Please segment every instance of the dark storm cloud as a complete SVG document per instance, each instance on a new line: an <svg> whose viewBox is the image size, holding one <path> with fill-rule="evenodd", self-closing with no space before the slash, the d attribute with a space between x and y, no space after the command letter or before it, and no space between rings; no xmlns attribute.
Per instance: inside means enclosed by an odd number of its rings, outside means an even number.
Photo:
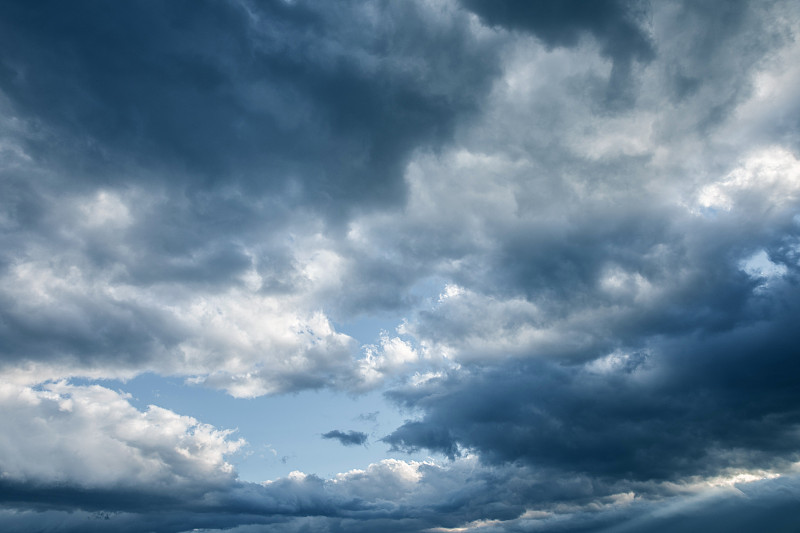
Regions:
<svg viewBox="0 0 800 533"><path fill-rule="evenodd" d="M356 446L365 445L368 439L368 435L365 433L351 430L351 431L332 430L322 435L322 439L331 439L338 440L343 446Z"/></svg>
<svg viewBox="0 0 800 533"><path fill-rule="evenodd" d="M591 35L599 44L603 55L613 60L613 66L606 91L606 102L613 107L631 103L633 97L631 71L633 61L647 62L655 56L655 50L644 24L647 18L647 8L644 3L626 0L604 0L589 2L578 0L533 0L502 0L491 2L476 0L461 0L461 4L478 15L485 24L532 33L549 47L575 47L585 35Z"/></svg>
<svg viewBox="0 0 800 533"><path fill-rule="evenodd" d="M779 165L779 151L770 151L762 165L778 169L774 185L724 146L731 134L712 137L736 119L737 106L753 95L753 83L781 40L761 9L736 3L719 6L728 23L716 23L713 7L676 9L677 17L659 17L660 31L675 30L679 38L660 40L648 68L663 70L648 96L675 106L654 125L652 143L676 147L671 157L679 171L666 177L655 170L655 148L643 156L592 154L584 159L574 156L583 146L558 149L551 135L519 141L508 135L509 146L496 148L513 161L516 147L543 166L532 166L515 191L513 223L498 215L486 256L463 256L468 267L449 275L467 291L420 311L420 320L405 327L429 346L439 343L461 356L461 367L448 375L390 393L401 405L421 415L383 439L397 450L429 449L452 457L474 454L493 466L527 465L532 469L556 470L554 477L587 476L590 482L620 483L639 493L635 484L712 477L750 469L788 470L798 458L799 398L791 376L797 375L798 338L794 324L799 322L796 193L780 193L763 203L762 192L796 177L796 158L788 155L789 167ZM736 200L726 205L713 203L702 214L664 188L652 195L643 189L671 179L677 184L686 175L702 182L703 167L721 183L736 183ZM780 276L753 275L741 262L761 248ZM676 72L696 72L698 83L681 94L672 83ZM681 134L700 147L697 160L681 165ZM741 150L753 153L773 139L742 135ZM575 97L552 111L552 129L558 132ZM609 524L607 515L584 526L562 526L565 531L597 531ZM641 276L656 292L636 290L625 272ZM478 141L472 149L481 154L492 151ZM559 332L559 321L576 328ZM792 525L786 513L775 522ZM502 342L520 330L517 342ZM494 531L516 531L515 527L503 525ZM536 346L521 353L524 341ZM535 344L556 335L557 342ZM577 116L576 125L592 120ZM552 103L547 92L536 95ZM503 126L515 119L510 112Z"/></svg>
<svg viewBox="0 0 800 533"><path fill-rule="evenodd" d="M435 14L419 4L386 2L377 8L357 2L328 6L319 3L253 2L143 2L112 6L90 0L69 5L6 3L0 20L0 105L8 117L0 136L15 147L4 161L0 201L4 213L0 273L10 274L0 293L0 327L6 363L18 359L97 365L104 358L123 370L147 367L188 337L186 329L152 300L111 297L103 288L126 286L181 298L189 294L205 296L243 287L242 276L252 269L259 277L258 294L277 297L302 291L309 283L296 257L295 234L336 232L335 226L357 211L401 205L406 195L402 175L408 157L416 148L439 148L450 139L456 121L477 111L499 70L496 43L474 38L464 13ZM21 264L47 266L30 275L30 280L63 280L71 271L82 276L59 289L43 288L53 298L47 307L20 297L20 272L7 269ZM101 219L87 226L86 206L104 195L120 200L106 211L130 216L123 224Z"/></svg>
<svg viewBox="0 0 800 533"><path fill-rule="evenodd" d="M568 47L577 45L584 34L591 34L602 46L602 53L616 60L628 61L632 59L645 60L652 58L654 54L653 45L642 25L646 15L644 3L625 0L603 0L588 2L577 0L501 0L494 2L482 2L478 0L461 0L462 5L479 15L486 23L511 29L531 32L549 46L563 46Z"/></svg>
<svg viewBox="0 0 800 533"><path fill-rule="evenodd" d="M446 470L431 466L420 467L421 480L413 483L395 475L394 465L388 464L349 474L332 483L311 475L277 480L267 484L237 483L224 488L207 489L198 484L195 492L181 491L167 497L157 498L147 490L92 490L66 486L42 487L6 483L0 489L0 500L6 508L15 510L15 516L0 515L0 519L11 527L46 523L49 515L66 531L78 531L85 524L100 531L140 531L143 524L149 524L148 530L163 532L185 531L200 527L225 529L240 525L255 526L256 530L283 531L304 531L312 524L312 530L417 532L436 527L456 527L474 520L514 520L524 512L527 504L551 505L553 496L581 499L583 481L549 479L534 473L515 470L494 471L474 468ZM70 509L79 519L64 517L59 511ZM34 517L19 511L36 511Z"/></svg>
<svg viewBox="0 0 800 533"><path fill-rule="evenodd" d="M455 117L474 108L495 72L491 52L480 48L459 23L436 27L414 3L385 3L380 17L370 19L365 6L350 2L327 11L322 5L275 1L252 4L216 1L160 4L155 2L110 6L88 0L65 8L57 2L31 6L24 3L7 3L2 19L2 65L0 86L22 119L35 122L40 133L29 135L26 148L38 158L58 165L71 174L72 187L87 179L110 186L120 185L119 164L148 170L163 185L163 172L170 172L170 180L194 190L239 184L245 192L279 194L299 186L303 203L311 202L337 215L349 204L393 203L403 198L402 169L406 156L417 146L447 140Z"/></svg>
<svg viewBox="0 0 800 533"><path fill-rule="evenodd" d="M653 491L653 498L620 501L612 491L621 487L590 485L586 479L543 478L540 471L517 469L492 472L473 467L453 475L437 469L425 470L422 482L414 488L422 493L415 498L406 492L392 493L391 480L379 475L362 487L358 478L342 479L333 484L311 476L276 481L266 485L239 483L222 490L210 491L195 499L174 497L153 498L134 492L77 490L62 486L55 489L24 487L18 492L6 483L0 490L3 503L0 513L5 532L23 532L57 525L60 531L149 531L171 533L202 529L247 532L270 531L381 531L414 533L439 528L461 527L482 518L482 529L492 533L515 531L601 532L616 533L631 531L697 531L746 533L768 523L773 531L792 531L798 524L796 513L798 481L796 476L760 481L698 495ZM568 496L571 508L554 503ZM609 497L590 497L590 491L607 493ZM526 509L540 509L539 513L525 514Z"/></svg>
<svg viewBox="0 0 800 533"><path fill-rule="evenodd" d="M455 457L461 449L477 451L484 460L495 463L522 461L537 467L552 468L611 479L674 480L693 475L713 476L727 468L781 468L798 459L797 427L800 422L800 400L793 376L797 375L800 339L793 325L800 317L795 288L781 299L782 314L723 332L688 334L652 339L642 352L626 354L584 366L544 361L515 362L473 369L469 374L460 373L429 385L390 394L405 406L421 409L425 414L421 420L408 422L383 440L399 449L427 448Z"/></svg>
<svg viewBox="0 0 800 533"><path fill-rule="evenodd" d="M740 218L723 214L714 219L699 218L685 210L666 206L656 197L640 204L644 194L618 199L613 207L588 200L582 209L568 212L569 224L540 223L525 225L496 237L492 252L452 275L463 287L481 286L485 294L469 293L421 310L405 329L426 342L441 343L460 350L462 362L509 357L564 358L571 361L587 361L621 349L634 353L648 349L655 338L685 339L690 335L711 335L776 318L785 305L781 290L792 290L798 275L794 249L799 234L792 210L773 210L774 217ZM784 270L784 278L770 281L775 290L764 292L765 279L744 272L741 261L761 249ZM510 335L527 340L511 345L502 340Z"/></svg>
<svg viewBox="0 0 800 533"><path fill-rule="evenodd" d="M699 169L680 145L705 146L711 133L718 132L742 102L752 95L753 80L776 51L791 39L771 24L775 15L753 4L722 2L718 14L730 23L721 23L712 3L669 4L669 16L657 12L652 61L641 67L649 93L639 109L630 109L625 119L646 122L655 115L652 127L641 129L641 140L654 143L635 155L613 150L619 132L611 125L605 129L597 114L597 79L587 74L573 74L535 89L506 113L485 122L463 143L472 154L494 154L528 166L524 172L479 167L463 171L457 180L464 189L485 187L497 174L508 172L505 185L513 184L515 223L506 225L500 214L487 212L486 203L476 202L455 207L465 196L439 198L436 209L417 220L390 221L384 235L376 235L374 248L360 253L350 284L356 308L413 306L407 287L449 260L444 278L497 295L525 294L528 299L541 301L555 314L563 313L568 300L585 303L593 298L597 279L612 261L666 285L674 272L689 264L698 266L697 283L682 295L686 304L663 308L660 317L646 315L655 327L697 323L697 314L714 315L721 322L738 319L729 309L739 308L750 289L736 266L717 258L736 252L726 246L745 248L772 231L771 221L741 220L721 244L714 236L700 246L690 238L701 223L685 219L686 209L677 207L667 191L652 192L651 185L682 181L698 174L723 176L732 170L745 147L736 152L715 146L716 156L705 158L709 168ZM613 149L601 155L582 153L588 138L572 138L576 130L594 127ZM669 146L675 149L669 173L653 167L655 152ZM681 75L696 79L695 89L678 97L676 86ZM437 317L427 314L419 329L442 333ZM765 123L764 129L789 124L797 112ZM690 300L692 290L706 292L709 301L697 307ZM759 137L745 142L749 149L779 137ZM421 170L429 176L448 171L447 164ZM608 15L625 19L627 11L621 3ZM475 9L490 9L501 3L485 2ZM480 248L478 234L493 245ZM549 78L546 68L536 76ZM472 171L480 177L470 181Z"/></svg>
<svg viewBox="0 0 800 533"><path fill-rule="evenodd" d="M790 476L785 479L762 481L746 485L740 485L735 492L717 495L668 507L667 513L659 513L656 509L642 516L630 518L617 526L601 530L604 533L621 533L639 531L646 531L654 533L664 533L678 531L700 531L712 533L733 532L747 532L767 528L771 531L788 533L797 529L800 524L797 513L798 503L797 495L800 485L796 476Z"/></svg>
<svg viewBox="0 0 800 533"><path fill-rule="evenodd" d="M189 487L178 494L167 494L156 491L149 492L133 489L122 489L106 488L101 490L76 487L39 485L28 482L3 481L0 485L0 500L6 506L16 506L40 511L50 509L79 509L90 512L109 510L116 512L139 512L171 509L184 506L187 497L199 497L203 495L202 487L195 492Z"/></svg>

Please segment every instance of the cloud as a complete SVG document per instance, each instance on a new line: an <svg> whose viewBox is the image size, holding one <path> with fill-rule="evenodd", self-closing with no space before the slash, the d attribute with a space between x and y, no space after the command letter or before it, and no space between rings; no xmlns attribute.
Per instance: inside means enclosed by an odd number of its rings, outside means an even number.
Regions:
<svg viewBox="0 0 800 533"><path fill-rule="evenodd" d="M35 504L14 502L15 508L0 510L0 519L13 531L23 531L33 525L58 523L64 531L138 531L144 526L159 533L186 531L194 529L248 531L295 531L348 529L354 531L432 531L476 527L490 531L542 530L547 531L629 531L643 524L662 529L677 523L684 527L724 525L738 532L735 515L751 524L775 512L777 525L794 523L791 514L797 482L796 475L751 482L734 481L711 488L704 484L677 486L639 484L635 495L623 485L589 484L587 479L552 476L541 470L521 470L517 468L485 469L473 458L465 458L446 466L425 462L387 460L325 480L298 472L266 484L238 483L199 499L182 501L165 500L157 515L137 506L147 501L127 495L129 499L87 498L93 494L74 492L62 487L56 491L34 491L23 496L45 498L57 496L60 501L83 497L69 513L43 500Z"/></svg>
<svg viewBox="0 0 800 533"><path fill-rule="evenodd" d="M333 330L328 316L350 312L363 299L339 297L354 259L338 239L342 224L358 213L404 202L403 166L417 147L439 147L450 139L456 120L475 112L496 73L496 44L469 31L466 15L451 6L438 10L424 3L393 4L376 17L370 6L354 3L332 10L305 3L207 2L190 8L144 4L117 10L99 9L90 2L74 4L64 15L56 4L36 11L17 5L3 17L1 99L3 152L12 156L3 160L2 256L0 260L0 325L7 372L27 373L32 381L74 376L129 377L146 371L182 375L242 397L321 387L360 388L355 341Z"/></svg>
<svg viewBox="0 0 800 533"><path fill-rule="evenodd" d="M116 282L112 276L97 277L74 266L60 268L38 260L15 265L3 277L5 306L2 312L7 354L6 368L19 368L26 362L36 365L20 371L29 380L56 379L65 375L86 375L96 377L127 377L150 369L161 373L191 375L197 381L227 390L237 396L253 396L282 391L333 385L333 380L355 380L350 361L356 351L354 340L333 330L325 314L303 310L303 302L297 300L293 312L288 301L241 287L209 293L177 288L170 290L162 285L144 288Z"/></svg>
<svg viewBox="0 0 800 533"><path fill-rule="evenodd" d="M698 222L679 205L735 194L733 172L756 172L756 160L779 153L790 169L792 156L778 147L753 152L743 167L693 168L701 153L684 140L709 129L704 110L726 84L742 89L730 103L757 107L766 95L747 95L751 71L767 77L781 70L758 61L784 40L763 30L769 14L758 9L739 11L724 38L748 53L735 55L712 39L702 50L717 74L704 79L702 89L674 102L663 65L690 60L671 30L686 13L667 8L652 12L659 55L637 78L649 95L634 112L622 116L597 113L598 93L578 91L574 83L590 88L608 72L602 49L567 35L606 31L585 22L580 13L558 11L547 27L564 31L557 48L533 47L522 37L492 35L449 3L436 12L427 4L394 7L379 18L355 4L346 11L374 40L356 40L339 14L300 4L239 5L209 3L183 26L171 28L168 15L146 31L133 24L118 35L101 33L103 16L111 23L122 15L94 10L91 16L57 17L14 8L4 39L31 45L7 47L3 108L14 118L2 123L8 152L0 297L7 368L35 368L40 379L72 376L127 377L146 371L183 375L243 397L326 386L362 390L427 364L439 356L395 336L362 357L358 345L332 328L330 321L383 310L413 314L434 280L468 288L470 299L514 302L541 316L567 316L560 326L538 327L532 315L501 316L498 304L489 306L509 338L496 349L526 352L537 335L553 344L582 330L589 358L608 348L610 340L591 330L610 331L631 318L621 300L652 300L675 282L670 273L690 265L675 293L701 287L717 293L709 266L725 245L747 247L737 261L777 246L759 241L775 223L784 225L792 204L748 227L742 217L699 223L711 234L729 237L711 249L703 239L686 242L686 229ZM299 167L277 178L256 178L257 169L274 168L260 159L287 159L287 166L325 160L310 139L336 131L336 140L372 153L368 143L346 141L384 127L398 147L395 173L371 167L371 158L343 156L324 179L342 179L340 193L365 209L349 212L339 195L316 196L318 174ZM280 143L260 148L228 144L236 135L293 138L272 116L288 106L271 98L294 96L329 117L342 113L348 97L373 101L359 92L317 94L340 77L374 95L376 110L365 109L361 126L347 126L360 115L295 131L310 153L298 155ZM409 130L408 142L401 140L403 128L382 114L400 109L392 96L407 89L426 101L450 94L442 116L421 113L452 131L442 137ZM441 305L438 314L419 313L407 330L442 351L458 347L463 360L475 331L458 341L439 316L456 306ZM347 194L355 160L367 174L392 181L376 195L402 187L395 210L370 209L385 201ZM99 31L131 71L117 69L85 39ZM381 44L382 26L420 27L417 39ZM626 3L600 5L609 21L635 20ZM180 91L193 95L209 115L191 113L186 103L167 104ZM268 85L254 97L270 112L249 112L244 87ZM163 119L200 136L189 149L170 127L157 127ZM448 42L447 53L417 55L437 35ZM55 149L79 138L104 149L102 158L86 147ZM113 173L88 164L79 172L70 156L115 166ZM129 20L148 20L154 7L130 7ZM718 126L719 148L741 124ZM698 185L678 177L705 173L718 180ZM676 317L637 312L643 321L671 323ZM72 75L46 50L69 53ZM332 220L325 202L334 202L349 221ZM310 39L303 27L324 28L325 39ZM583 319L567 310L589 298ZM46 45L55 35L70 44L61 48ZM172 68L189 76L156 76ZM729 283L724 288L732 300L740 292ZM238 116L243 132L230 133ZM231 33L225 47L212 44ZM197 40L192 54L181 47ZM278 42L298 42L284 51ZM668 162L656 154L676 153ZM138 115L142 125L126 127Z"/></svg>
<svg viewBox="0 0 800 533"><path fill-rule="evenodd" d="M671 331L645 335L639 329L631 343L608 347L606 355L586 359L584 344L576 341L573 354L564 342L556 342L561 351L553 353L538 341L531 346L536 352L503 357L485 350L491 336L469 343L470 350L484 350L481 359L469 354L461 361L468 364L434 379L407 385L388 394L403 406L424 415L406 423L382 440L400 450L429 449L454 457L469 451L494 464L525 462L534 467L551 468L605 478L679 480L695 475L711 476L735 468L786 468L797 459L795 407L797 399L790 378L796 359L798 338L790 324L798 317L796 286L774 276L768 285L755 286L749 279L738 278L753 291L741 309L736 310L737 319L724 319L721 326L702 329L702 324L671 325ZM450 355L455 358L465 349L456 344Z"/></svg>
<svg viewBox="0 0 800 533"><path fill-rule="evenodd" d="M235 477L233 468L224 458L246 444L240 439L231 439L231 430L220 430L189 417L152 405L143 412L130 405L129 396L97 385L79 386L57 381L34 388L5 383L0 390L3 415L4 437L0 439L2 482L24 492L30 487L71 487L85 491L135 492L147 487L145 498L157 498L159 494L201 492L230 485Z"/></svg>
<svg viewBox="0 0 800 533"><path fill-rule="evenodd" d="M478 15L485 24L531 33L549 47L572 47L578 45L585 35L591 35L599 44L603 55L612 59L613 65L605 95L606 104L617 107L621 104L630 104L633 97L631 71L633 60L644 62L652 60L656 53L645 23L648 17L647 9L640 3L613 0L594 2L538 0L533 2L514 0L505 0L489 3L472 0L462 0L461 4Z"/></svg>
<svg viewBox="0 0 800 533"><path fill-rule="evenodd" d="M752 530L759 521L791 530L791 495L797 493L797 333L800 262L797 63L800 13L792 2L475 2L464 0L323 4L276 2L141 3L107 9L90 2L9 6L0 21L0 416L0 520L5 530L150 531L498 531ZM354 395L381 388L408 419L382 439L390 449L385 458L326 479L299 471L262 484L243 482L232 465L245 444L231 432L156 406L139 411L124 393L91 383L99 378L129 379L145 371L223 390L239 399L325 388ZM365 346L338 327L367 317L396 323ZM366 433L333 430L323 435L365 454ZM400 460L409 449L443 455L447 460Z"/></svg>
<svg viewBox="0 0 800 533"><path fill-rule="evenodd" d="M366 433L355 431L348 431L332 430L322 435L322 439L334 439L339 441L343 446L356 446L365 445L368 439L368 435Z"/></svg>
<svg viewBox="0 0 800 533"><path fill-rule="evenodd" d="M305 3L268 2L264 4L210 1L194 6L189 17L185 5L163 6L144 4L117 10L99 9L90 2L75 3L64 17L56 5L38 11L17 5L4 16L2 90L23 119L41 124L40 137L27 139L26 150L58 159L66 172L77 172L82 164L88 170L75 184L101 181L118 162L143 169L143 182L164 184L164 173L194 193L237 185L251 194L279 194L298 186L304 199L326 208L332 216L349 202L389 204L403 197L402 162L416 145L445 141L455 117L474 108L493 73L492 61L470 61L467 57L491 58L461 25L426 11L425 5L409 4L388 7L381 17L373 17L369 7L351 3L333 11ZM48 139L69 137L73 140L54 150ZM437 39L443 39L449 47L428 55ZM128 180L118 175L109 182L120 185Z"/></svg>
<svg viewBox="0 0 800 533"><path fill-rule="evenodd" d="M446 247L436 263L457 288L425 306L403 326L408 342L419 347L428 359L440 358L458 364L433 379L414 381L389 394L403 407L420 414L383 439L397 450L430 449L452 457L474 452L490 464L527 464L600 479L677 480L743 468L788 468L796 459L794 406L797 401L777 368L792 369L796 342L790 322L797 318L795 299L797 223L794 196L795 156L778 147L759 148L760 134L743 130L737 113L724 113L712 128L704 112L687 113L688 108L706 102L720 78L706 77L704 89L673 103L672 111L651 116L647 101L628 119L591 113L589 103L573 116L560 96L548 91L557 75L568 81L574 74L549 61L569 56L581 61L586 54L553 50L543 57L511 56L512 65L523 64L495 94L499 104L461 150L418 160L409 203L409 238L416 229L414 217L442 217L442 225L425 233L431 246L416 244L420 254L466 227L462 249ZM755 106L765 95L746 90L752 76L774 67L750 62L773 37L759 37L763 13L752 13L728 29L727 39L750 48L737 72L739 93L730 105ZM597 132L625 139L643 126L642 143L598 153L573 137L569 121L584 125L597 119ZM514 127L519 105L507 106L517 96L535 107L539 98L558 108L553 135L539 136L524 124L536 115L528 114ZM640 79L650 98L669 103L673 96L653 85L665 72L650 66ZM653 36L662 46L652 65L669 60L670 37L659 32ZM704 52L717 56L720 69L732 68L730 52L710 45ZM430 201L449 179L459 183L443 205ZM742 152L731 158L726 146L736 129ZM659 28L669 27L670 10L653 13ZM689 135L706 135L688 145L675 133L678 128ZM545 85L526 72L551 72ZM422 179L437 169L440 181L432 186ZM660 158L659 150L665 146L680 162ZM713 213L698 208L698 202L718 207ZM512 134L497 135L500 122ZM585 100L571 95L571 106ZM703 158L718 153L718 163Z"/></svg>
<svg viewBox="0 0 800 533"><path fill-rule="evenodd" d="M364 413L360 414L357 419L361 421L376 423L378 418L380 411L370 411L372 412Z"/></svg>
<svg viewBox="0 0 800 533"><path fill-rule="evenodd" d="M588 4L572 1L562 2L543 0L532 2L505 0L489 4L468 0L462 0L462 4L490 24L533 33L549 46L576 46L584 32L590 34L602 44L602 53L616 59L629 58L649 59L655 54L646 30L642 26L646 13L634 3L616 0L595 2Z"/></svg>

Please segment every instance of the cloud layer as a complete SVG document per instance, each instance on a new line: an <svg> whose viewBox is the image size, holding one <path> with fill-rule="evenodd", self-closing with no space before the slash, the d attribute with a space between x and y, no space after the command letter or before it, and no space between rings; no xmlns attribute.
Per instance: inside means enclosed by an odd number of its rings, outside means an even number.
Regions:
<svg viewBox="0 0 800 533"><path fill-rule="evenodd" d="M0 522L4 530L125 531L571 531L739 531L795 529L800 401L797 390L800 253L800 12L792 2L499 1L313 2L210 1L119 5L8 2L0 11L0 407ZM154 405L138 409L124 381L147 373L246 398L324 389L355 396L378 389L408 418L385 436L338 429L349 422L333 420L314 435L318 446L386 446L390 457L326 479L300 471L262 484L242 482L232 464L250 448L234 431ZM360 335L345 326L378 317L397 326ZM434 454L428 461L403 457L406 451Z"/></svg>

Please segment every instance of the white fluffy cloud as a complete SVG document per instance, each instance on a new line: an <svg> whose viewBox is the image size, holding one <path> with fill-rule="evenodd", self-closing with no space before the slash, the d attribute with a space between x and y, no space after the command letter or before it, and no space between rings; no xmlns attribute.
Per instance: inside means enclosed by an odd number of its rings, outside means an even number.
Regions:
<svg viewBox="0 0 800 533"><path fill-rule="evenodd" d="M189 417L152 405L142 412L132 406L127 395L97 385L81 386L56 381L34 388L6 383L0 386L0 400L3 431L0 437L0 470L3 481L44 486L62 486L89 489L135 489L159 492L212 489L231 484L236 474L225 458L245 445L243 440L234 438L229 430L220 430Z"/></svg>

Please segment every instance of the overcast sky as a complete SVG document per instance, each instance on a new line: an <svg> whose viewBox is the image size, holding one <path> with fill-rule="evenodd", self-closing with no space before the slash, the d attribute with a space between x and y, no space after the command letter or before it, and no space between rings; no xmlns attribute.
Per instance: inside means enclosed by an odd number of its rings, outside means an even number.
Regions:
<svg viewBox="0 0 800 533"><path fill-rule="evenodd" d="M0 2L0 525L6 532L429 532L792 532L800 529L800 7L793 0L491 0L244 0L8 1Z"/></svg>

